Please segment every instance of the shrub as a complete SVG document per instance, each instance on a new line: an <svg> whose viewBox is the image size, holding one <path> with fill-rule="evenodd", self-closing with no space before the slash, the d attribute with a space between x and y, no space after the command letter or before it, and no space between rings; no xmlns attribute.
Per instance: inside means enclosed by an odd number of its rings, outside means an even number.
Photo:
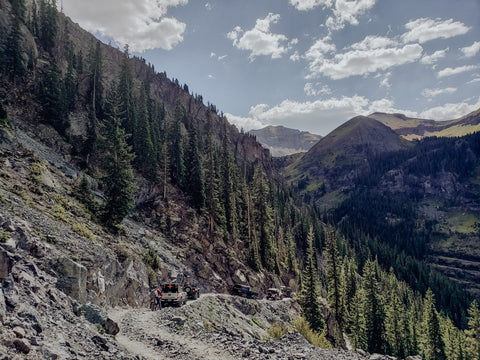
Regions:
<svg viewBox="0 0 480 360"><path fill-rule="evenodd" d="M270 338L278 340L282 337L288 332L288 328L282 323L274 323L268 328L267 332Z"/></svg>
<svg viewBox="0 0 480 360"><path fill-rule="evenodd" d="M148 265L153 269L156 270L160 268L161 264L156 250L149 246L147 251L144 256L144 263Z"/></svg>
<svg viewBox="0 0 480 360"><path fill-rule="evenodd" d="M0 233L0 243L6 243L8 240L10 236L10 232L6 231L2 231L4 232Z"/></svg>
<svg viewBox="0 0 480 360"><path fill-rule="evenodd" d="M72 226L73 231L79 235L84 237L91 241L94 241L96 238L95 234L88 228L82 224L78 223L74 223Z"/></svg>
<svg viewBox="0 0 480 360"><path fill-rule="evenodd" d="M307 320L303 317L299 317L294 321L294 325L297 331L311 344L318 347L322 348L331 349L331 344L325 339L326 330L324 330L320 333L312 330Z"/></svg>

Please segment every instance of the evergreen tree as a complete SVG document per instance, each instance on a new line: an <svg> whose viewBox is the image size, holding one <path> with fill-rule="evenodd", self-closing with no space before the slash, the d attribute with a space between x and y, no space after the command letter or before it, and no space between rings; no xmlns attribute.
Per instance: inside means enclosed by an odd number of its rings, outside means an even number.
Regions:
<svg viewBox="0 0 480 360"><path fill-rule="evenodd" d="M184 185L185 168L184 159L184 139L182 131L182 121L185 114L185 108L178 102L176 106L173 122L170 124L169 135L169 147L170 169L171 181L182 189Z"/></svg>
<svg viewBox="0 0 480 360"><path fill-rule="evenodd" d="M103 64L101 48L101 43L97 42L95 47L90 50L89 60L90 58L89 71L90 79L87 97L88 97L93 115L98 119L101 119L103 116Z"/></svg>
<svg viewBox="0 0 480 360"><path fill-rule="evenodd" d="M98 144L100 137L99 119L101 119L103 102L103 74L102 57L100 43L98 42L95 48L91 47L89 56L90 62L88 72L89 70L89 86L87 94L89 114L89 122L87 132L87 140L85 146L85 150L88 155L93 154L97 151Z"/></svg>
<svg viewBox="0 0 480 360"><path fill-rule="evenodd" d="M127 143L127 135L121 126L122 122L121 102L118 90L113 84L107 98L107 115L105 123L105 140L104 169L106 174L103 180L105 187L105 194L106 200L103 213L103 221L109 228L116 229L133 206L134 202L134 194L135 190L132 163L134 156L131 152L131 148Z"/></svg>
<svg viewBox="0 0 480 360"><path fill-rule="evenodd" d="M63 94L65 111L70 112L74 110L75 106L77 89L76 84L76 76L74 68L75 64L73 49L71 47L73 46L70 42L70 47L68 53L67 62L67 71L64 78L63 85Z"/></svg>
<svg viewBox="0 0 480 360"><path fill-rule="evenodd" d="M356 292L353 298L353 305L350 312L349 311L350 336L351 343L353 348L363 349L367 349L367 334L365 314L364 312L365 306L366 296L365 292L363 288L359 288Z"/></svg>
<svg viewBox="0 0 480 360"><path fill-rule="evenodd" d="M14 3L23 3L23 1L15 0L12 4L14 14L10 31L3 52L3 66L5 70L5 73L9 75L10 80L14 81L24 75L26 68L23 59L22 39L21 24L22 24L21 15L17 15L17 12L23 11L19 8L15 9Z"/></svg>
<svg viewBox="0 0 480 360"><path fill-rule="evenodd" d="M435 307L435 301L433 292L429 289L428 289L425 296L423 313L422 330L422 354L424 359L429 360L442 360L446 359L445 350L445 345L442 338L439 315Z"/></svg>
<svg viewBox="0 0 480 360"><path fill-rule="evenodd" d="M135 113L136 115L136 125L133 137L134 151L136 156L135 161L138 167L149 180L154 180L156 176L156 159L153 147L153 143L151 137L149 118L145 88L142 86L140 90L140 94L138 99Z"/></svg>
<svg viewBox="0 0 480 360"><path fill-rule="evenodd" d="M122 124L127 133L133 135L135 130L135 114L134 107L133 84L133 77L130 58L129 49L127 44L124 51L120 69L119 82L119 89L122 107L121 109L124 114L123 124Z"/></svg>
<svg viewBox="0 0 480 360"><path fill-rule="evenodd" d="M226 226L226 230L234 237L237 235L237 214L235 174L235 166L236 166L232 152L230 138L228 134L228 128L226 122L224 126L220 164L220 201L224 208Z"/></svg>
<svg viewBox="0 0 480 360"><path fill-rule="evenodd" d="M397 294L393 290L390 295L388 304L386 308L385 317L385 336L387 353L400 358L404 358L407 350L406 342L407 334L405 333L405 329L402 325L402 314L406 313Z"/></svg>
<svg viewBox="0 0 480 360"><path fill-rule="evenodd" d="M480 359L480 311L476 300L471 303L471 304L468 310L468 330L466 330L466 338L469 356L473 359Z"/></svg>
<svg viewBox="0 0 480 360"><path fill-rule="evenodd" d="M365 316L367 351L372 352L381 353L383 349L384 319L383 305L381 296L379 295L378 284L376 273L376 263L368 259L364 266L363 275L363 284L365 292L364 312Z"/></svg>
<svg viewBox="0 0 480 360"><path fill-rule="evenodd" d="M42 114L46 122L51 124L59 133L64 134L68 124L65 119L62 95L61 90L61 77L60 72L55 62L50 62L47 68L41 77L38 86L38 94L40 102L42 106Z"/></svg>
<svg viewBox="0 0 480 360"><path fill-rule="evenodd" d="M258 239L261 263L269 271L274 271L278 272L278 265L277 250L274 243L274 237L273 211L270 205L269 194L270 191L265 172L264 172L262 163L256 163L252 184L253 190L253 204L255 223L256 226L255 230L258 235Z"/></svg>
<svg viewBox="0 0 480 360"><path fill-rule="evenodd" d="M209 229L210 233L213 233L216 224L221 226L225 224L225 218L224 214L221 210L222 208L219 202L219 183L216 168L216 150L213 139L213 132L211 116L210 112L207 112L207 129L205 145L205 152L206 156L205 163L205 193L206 207L209 218Z"/></svg>
<svg viewBox="0 0 480 360"><path fill-rule="evenodd" d="M40 42L44 49L51 53L55 45L58 28L56 0L40 0Z"/></svg>
<svg viewBox="0 0 480 360"><path fill-rule="evenodd" d="M302 288L300 294L299 301L302 308L305 319L308 321L312 329L318 332L322 331L325 326L321 306L319 299L319 287L317 271L315 264L315 258L314 260L315 252L313 246L313 228L311 227L306 240L307 246L307 256L302 278Z"/></svg>
<svg viewBox="0 0 480 360"><path fill-rule="evenodd" d="M193 204L197 209L202 209L205 205L205 187L203 171L200 155L198 142L197 129L195 125L192 125L189 132L189 144L186 158L189 165L186 169L186 191L191 196Z"/></svg>
<svg viewBox="0 0 480 360"><path fill-rule="evenodd" d="M341 290L341 265L334 228L330 225L328 225L325 231L326 235L326 246L324 251L327 263L328 296L329 304L333 309L339 326L340 328L336 330L341 336L344 312L342 305Z"/></svg>
<svg viewBox="0 0 480 360"><path fill-rule="evenodd" d="M352 312L353 308L359 306L355 303L354 299L357 289L357 266L354 258L346 258L344 261L344 277L342 293L345 314L344 319L344 326L346 331L350 332L350 328L351 324L349 318L350 320L350 313Z"/></svg>
<svg viewBox="0 0 480 360"><path fill-rule="evenodd" d="M287 228L286 233L285 231L286 251L286 269L290 272L294 272L292 273L298 274L298 265L296 255L296 247L294 239L293 232L290 228Z"/></svg>

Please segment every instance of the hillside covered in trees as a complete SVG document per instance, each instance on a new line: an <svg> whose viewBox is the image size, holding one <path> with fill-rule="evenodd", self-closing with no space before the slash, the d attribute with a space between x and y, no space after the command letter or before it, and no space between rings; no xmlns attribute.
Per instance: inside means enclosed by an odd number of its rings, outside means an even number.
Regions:
<svg viewBox="0 0 480 360"><path fill-rule="evenodd" d="M389 210L381 207L373 214L358 210L368 202L372 211L376 209L376 194L360 190L396 163L395 159L376 159L377 167L359 175L355 184L357 191L335 211L329 214L298 192L298 187L288 185L268 154L253 137L238 131L213 104L204 104L202 95L191 93L189 88L156 69L145 60L130 55L127 47L122 51L103 44L58 12L55 1L0 0L0 31L9 35L1 39L0 118L1 131L7 134L21 131L30 134L82 171L69 192L86 210L94 221L114 238L125 236L122 222L128 219L160 232L172 246L183 246L178 255L199 281L211 291L224 291L235 282L247 282L261 290L282 284L297 288L304 314L312 329L325 336L336 347L346 346L345 336L353 347L403 357L420 354L426 359L477 359L480 355L480 313L477 305L464 289L422 263L423 246L428 242L405 221L394 232L373 220L381 212L409 211L403 203L391 202ZM148 269L148 281L152 286L160 281L160 257L157 248L145 246L143 262ZM408 173L427 171L424 165L409 162ZM478 155L478 139L473 136L464 140L472 145L473 152ZM333 320L326 325L323 307L330 309ZM469 176L472 169L458 168L459 175ZM435 168L437 159L425 158L425 162ZM204 250L191 245L196 241L204 243ZM411 150L406 149L395 156L402 157ZM37 182L40 169L31 178ZM9 159L6 150L0 158ZM326 304L320 303L319 296L326 299ZM5 230L0 237L9 237Z"/></svg>

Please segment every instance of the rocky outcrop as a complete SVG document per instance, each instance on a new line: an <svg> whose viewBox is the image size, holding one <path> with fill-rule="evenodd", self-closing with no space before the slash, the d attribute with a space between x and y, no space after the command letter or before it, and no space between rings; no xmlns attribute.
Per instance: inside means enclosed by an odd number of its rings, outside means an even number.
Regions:
<svg viewBox="0 0 480 360"><path fill-rule="evenodd" d="M86 291L87 269L83 266L66 257L58 259L55 263L52 264L52 268L58 273L58 277L56 286L66 294L81 302L85 302L87 297Z"/></svg>

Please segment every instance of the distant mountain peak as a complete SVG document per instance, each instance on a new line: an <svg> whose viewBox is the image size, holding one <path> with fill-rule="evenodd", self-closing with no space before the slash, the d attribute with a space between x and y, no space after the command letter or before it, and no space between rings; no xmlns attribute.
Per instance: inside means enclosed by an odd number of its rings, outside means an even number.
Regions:
<svg viewBox="0 0 480 360"><path fill-rule="evenodd" d="M277 126L269 125L264 128L256 130L252 130L248 133L255 136L258 142L270 150L272 156L279 157L308 151L313 146L321 139L320 135L312 134L308 132L289 128L282 126Z"/></svg>

